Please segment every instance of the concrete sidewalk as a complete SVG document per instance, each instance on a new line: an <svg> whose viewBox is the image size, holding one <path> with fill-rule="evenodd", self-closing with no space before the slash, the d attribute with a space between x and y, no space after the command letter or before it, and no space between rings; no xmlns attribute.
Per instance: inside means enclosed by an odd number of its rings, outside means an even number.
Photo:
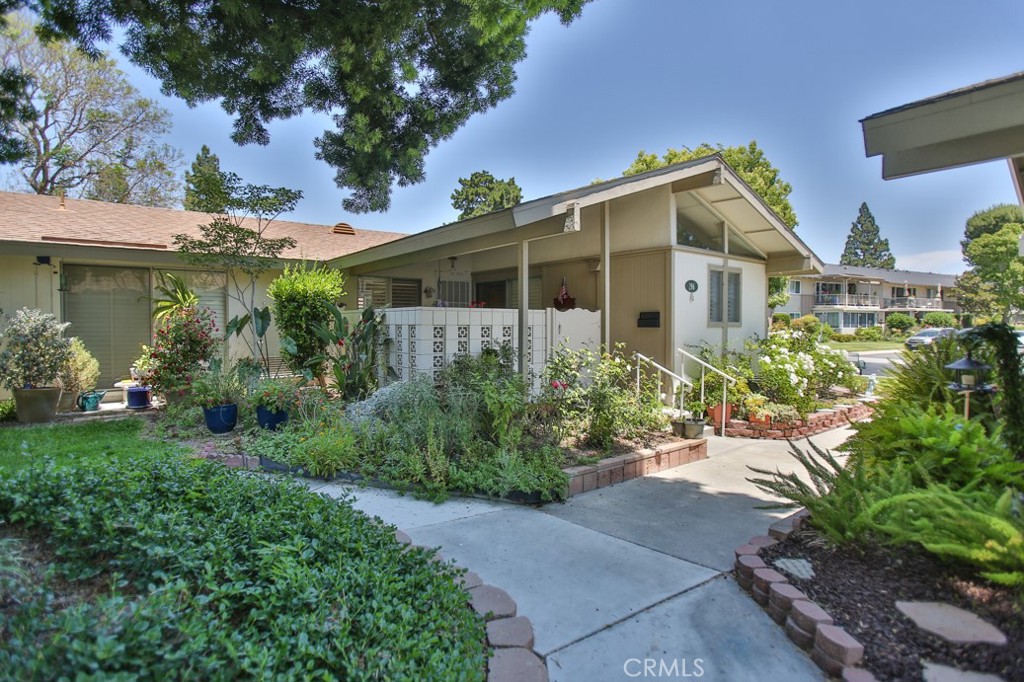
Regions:
<svg viewBox="0 0 1024 682"><path fill-rule="evenodd" d="M484 581L506 590L534 625L536 651L547 658L550 679L562 682L624 680L646 677L692 677L715 682L823 680L820 670L730 577L734 548L755 535L765 534L770 523L789 512L755 508L772 500L746 480L749 465L786 471L794 469L787 442L710 437L708 459L571 498L568 502L538 508L460 498L437 505L387 491L330 484L311 484L311 490L333 496L350 495L358 508L406 531L416 544L439 547L443 556L478 573ZM847 438L851 430L841 429L811 437L817 446L832 448Z"/></svg>

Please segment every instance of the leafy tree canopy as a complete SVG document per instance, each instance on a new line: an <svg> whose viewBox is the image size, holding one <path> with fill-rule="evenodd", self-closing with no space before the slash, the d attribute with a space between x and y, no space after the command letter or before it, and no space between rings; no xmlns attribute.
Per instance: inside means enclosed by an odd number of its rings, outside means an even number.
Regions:
<svg viewBox="0 0 1024 682"><path fill-rule="evenodd" d="M1018 255L1018 242L1024 231L1024 223L1007 223L994 233L980 235L971 241L965 252L965 259L972 264L972 269L959 280L962 289L968 274L976 275L978 295L990 297L993 312L999 315L1004 323L1008 322L1010 316L1024 310L1024 259Z"/></svg>
<svg viewBox="0 0 1024 682"><path fill-rule="evenodd" d="M185 210L212 213L223 213L231 202L232 194L235 188L227 185L235 179L221 171L219 157L211 153L207 145L203 145L191 167L191 171L185 171L185 192L183 205Z"/></svg>
<svg viewBox="0 0 1024 682"><path fill-rule="evenodd" d="M293 3L209 2L138 3L127 0L53 0L40 4L45 35L72 39L88 51L111 38L113 25L125 31L122 53L161 81L165 93L195 104L216 99L235 117L233 139L239 143L269 143L268 122L312 111L332 114L336 127L315 139L316 156L336 169L335 183L353 191L343 204L347 210L358 212L387 210L392 184L411 185L424 179L424 158L429 149L453 134L471 115L488 110L514 93L515 65L525 57L525 38L530 21L551 10L566 24L579 14L586 0L388 0L373 3L356 0Z"/></svg>
<svg viewBox="0 0 1024 682"><path fill-rule="evenodd" d="M891 253L888 240L880 238L880 231L868 206L865 201L860 207L857 219L851 225L843 253L840 258L840 264L845 265L880 268L890 270L895 269L895 258Z"/></svg>
<svg viewBox="0 0 1024 682"><path fill-rule="evenodd" d="M977 212L968 219L965 226L964 238L960 243L966 257L968 247L974 239L984 234L993 234L997 232L1005 225L1011 223L1024 224L1024 212L1019 205L1001 204Z"/></svg>
<svg viewBox="0 0 1024 682"><path fill-rule="evenodd" d="M471 174L469 179L459 178L460 187L451 194L452 207L461 211L457 218L461 220L503 209L520 203L522 199L522 191L513 177L506 180L499 180L487 171L478 171Z"/></svg>
<svg viewBox="0 0 1024 682"><path fill-rule="evenodd" d="M41 43L27 15L13 14L6 17L0 36L0 54L5 74L23 74L18 88L5 90L0 98L9 97L13 107L24 114L10 123L5 133L17 159L7 154L7 161L17 161L20 175L26 186L38 194L53 194L60 190L77 190L87 198L115 202L168 207L178 204L180 153L157 140L171 128L170 113L140 95L110 58L100 55L93 60L67 42Z"/></svg>
<svg viewBox="0 0 1024 682"><path fill-rule="evenodd" d="M793 187L783 180L779 170L773 166L754 139L747 146L724 147L720 142L714 146L705 142L692 149L684 146L679 149L668 149L662 157L641 150L631 165L624 171L623 175L634 175L666 166L716 154L720 154L725 161L765 202L789 229L795 229L798 223L797 217L788 197ZM789 299L787 277L770 277L769 282L768 306L773 308L785 305Z"/></svg>

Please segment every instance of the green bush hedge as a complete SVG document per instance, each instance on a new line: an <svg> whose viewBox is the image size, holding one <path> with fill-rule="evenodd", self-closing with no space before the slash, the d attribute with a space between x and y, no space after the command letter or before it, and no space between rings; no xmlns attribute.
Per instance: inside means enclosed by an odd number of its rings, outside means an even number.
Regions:
<svg viewBox="0 0 1024 682"><path fill-rule="evenodd" d="M956 324L956 317L951 313L945 312L933 311L925 314L922 319L923 324L930 327L954 327Z"/></svg>
<svg viewBox="0 0 1024 682"><path fill-rule="evenodd" d="M146 457L89 468L31 467L0 481L0 519L16 537L45 538L46 553L54 558L50 572L8 571L0 578L0 622L5 623L0 658L1 679L206 680L484 680L486 661L483 623L468 606L468 594L455 584L456 568L432 562L424 551L403 551L390 530L340 502L311 494L299 485L236 472L206 461Z"/></svg>

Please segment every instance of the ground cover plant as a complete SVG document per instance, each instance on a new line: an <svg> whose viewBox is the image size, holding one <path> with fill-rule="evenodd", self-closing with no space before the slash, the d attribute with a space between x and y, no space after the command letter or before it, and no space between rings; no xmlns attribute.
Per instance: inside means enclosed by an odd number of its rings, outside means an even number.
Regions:
<svg viewBox="0 0 1024 682"><path fill-rule="evenodd" d="M47 458L58 466L68 466L80 464L96 464L142 456L172 456L184 450L173 443L142 438L145 423L142 419L134 418L114 421L92 421L63 425L48 425L0 429L0 472L5 476L16 470L35 464Z"/></svg>
<svg viewBox="0 0 1024 682"><path fill-rule="evenodd" d="M315 678L357 680L483 680L486 668L483 623L468 606L468 595L454 582L456 568L433 562L424 550L404 550L390 529L352 509L348 503L313 495L300 485L227 469L216 463L173 456L146 455L99 464L63 466L39 463L0 479L0 524L5 560L0 572L0 667L0 679L306 680Z"/></svg>

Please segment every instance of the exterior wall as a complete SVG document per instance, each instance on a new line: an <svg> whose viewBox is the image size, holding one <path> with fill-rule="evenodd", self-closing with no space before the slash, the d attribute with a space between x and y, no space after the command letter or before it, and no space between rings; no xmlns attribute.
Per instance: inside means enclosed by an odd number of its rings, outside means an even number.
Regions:
<svg viewBox="0 0 1024 682"><path fill-rule="evenodd" d="M610 322L612 343L624 343L629 350L639 352L666 366L672 366L669 345L670 320L674 317L668 305L668 289L669 251L664 249L659 251L613 257L611 263L611 311ZM660 312L660 328L641 328L637 326L640 312Z"/></svg>
<svg viewBox="0 0 1024 682"><path fill-rule="evenodd" d="M671 189L666 185L616 199L610 203L611 245L612 253L669 246L674 243L673 225L675 219ZM584 221L584 230L589 229L588 225Z"/></svg>
<svg viewBox="0 0 1024 682"><path fill-rule="evenodd" d="M712 253L702 253L684 249L675 249L673 253L675 314L673 318L673 354L678 347L692 352L704 341L720 347L733 349L742 348L743 341L755 335L764 336L768 328L767 291L767 277L765 264ZM709 323L709 271L713 266L740 270L741 276L740 324ZM686 280L695 280L698 285L697 291L691 294L683 289Z"/></svg>

